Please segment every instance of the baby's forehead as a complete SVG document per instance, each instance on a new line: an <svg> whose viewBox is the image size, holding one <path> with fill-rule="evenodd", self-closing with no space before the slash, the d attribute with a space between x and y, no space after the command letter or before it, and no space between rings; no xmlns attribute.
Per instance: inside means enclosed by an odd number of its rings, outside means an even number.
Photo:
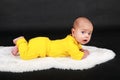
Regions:
<svg viewBox="0 0 120 80"><path fill-rule="evenodd" d="M89 25L84 25L82 26L78 26L77 29L81 30L88 31L92 32L93 30L93 26Z"/></svg>

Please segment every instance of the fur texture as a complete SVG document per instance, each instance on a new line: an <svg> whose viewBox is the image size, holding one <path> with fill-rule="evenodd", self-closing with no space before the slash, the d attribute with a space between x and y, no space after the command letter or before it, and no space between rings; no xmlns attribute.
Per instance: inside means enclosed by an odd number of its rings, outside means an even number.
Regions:
<svg viewBox="0 0 120 80"><path fill-rule="evenodd" d="M54 58L50 57L42 58L35 59L24 61L26 60L21 60L18 55L17 57L16 57L11 54L11 48L12 50L13 46L1 46L0 49L0 71L7 72L19 72L17 73L24 72L35 71L40 70L44 70L52 68L72 70L82 70L91 68L99 64L103 63L112 59L115 57L115 53L111 50L103 48L101 48L90 46L83 46L83 48L88 49L90 51L90 55L86 58L82 60L78 61L79 60L72 60L72 59L68 57L69 58Z"/></svg>

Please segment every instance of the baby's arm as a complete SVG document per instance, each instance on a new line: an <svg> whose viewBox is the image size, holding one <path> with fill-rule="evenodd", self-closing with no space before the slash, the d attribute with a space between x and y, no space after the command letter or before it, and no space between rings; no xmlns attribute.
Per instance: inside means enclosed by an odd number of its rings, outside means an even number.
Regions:
<svg viewBox="0 0 120 80"><path fill-rule="evenodd" d="M72 59L79 60L86 58L89 54L89 51L81 48L80 50L77 45L73 44L69 44L69 45L68 49L69 47L68 52L69 53Z"/></svg>
<svg viewBox="0 0 120 80"><path fill-rule="evenodd" d="M80 51L84 52L84 57L83 55L82 59L86 58L89 54L89 51L85 49L81 49Z"/></svg>

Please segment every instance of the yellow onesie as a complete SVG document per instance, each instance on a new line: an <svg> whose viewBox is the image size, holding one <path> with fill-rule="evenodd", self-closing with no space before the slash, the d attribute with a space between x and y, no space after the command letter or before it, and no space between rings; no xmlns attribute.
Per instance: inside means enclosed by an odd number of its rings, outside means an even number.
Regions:
<svg viewBox="0 0 120 80"><path fill-rule="evenodd" d="M64 39L52 40L51 40L47 37L40 37L32 38L28 43L24 38L20 38L17 42L17 44L20 56L22 59L27 60L36 58L41 57L48 57L46 56L53 57L69 57L69 56L73 59L77 60L81 60L84 54L84 53L79 50L83 47L81 45L77 43L75 39L70 35L67 35Z"/></svg>

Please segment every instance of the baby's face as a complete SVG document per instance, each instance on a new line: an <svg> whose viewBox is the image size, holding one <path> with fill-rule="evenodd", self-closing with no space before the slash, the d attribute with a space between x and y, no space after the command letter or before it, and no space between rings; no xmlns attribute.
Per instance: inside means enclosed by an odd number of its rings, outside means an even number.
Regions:
<svg viewBox="0 0 120 80"><path fill-rule="evenodd" d="M90 41L93 30L93 25L91 24L87 24L83 25L79 25L75 28L72 29L72 35L76 40L79 44L86 44Z"/></svg>

